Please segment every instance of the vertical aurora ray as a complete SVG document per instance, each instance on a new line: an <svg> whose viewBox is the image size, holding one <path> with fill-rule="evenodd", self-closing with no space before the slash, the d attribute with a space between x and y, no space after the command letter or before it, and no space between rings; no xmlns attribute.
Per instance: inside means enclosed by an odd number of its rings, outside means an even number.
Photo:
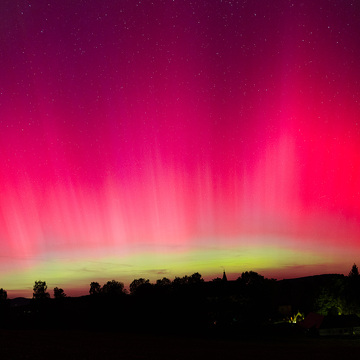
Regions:
<svg viewBox="0 0 360 360"><path fill-rule="evenodd" d="M357 43L360 9L350 1L323 1L317 2L288 3L212 1L191 3L186 1L142 2L133 1L113 2L85 1L76 4L47 1L4 3L0 5L1 46L0 123L0 285L15 294L30 292L34 279L43 278L51 285L87 292L89 282L114 278L127 282L136 277L169 277L199 271L206 279L218 275L224 266L232 277L245 270L254 270L278 278L325 272L347 272L359 249L360 221L360 168L359 47Z"/></svg>

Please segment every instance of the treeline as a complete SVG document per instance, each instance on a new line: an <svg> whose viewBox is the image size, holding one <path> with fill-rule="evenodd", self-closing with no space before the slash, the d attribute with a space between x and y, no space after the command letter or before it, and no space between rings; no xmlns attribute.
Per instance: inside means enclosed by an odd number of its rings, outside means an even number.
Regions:
<svg viewBox="0 0 360 360"><path fill-rule="evenodd" d="M255 272L243 272L236 281L227 281L226 276L206 283L199 273L173 279L163 278L153 283L144 278L136 279L130 284L130 293L124 290L124 283L114 280L109 281L101 286L98 282L90 282L89 295L78 297L67 297L65 291L59 287L54 289L54 298L51 298L45 281L36 281L33 288L33 297L28 305L12 307L5 299L1 307L2 315L0 319L0 326L6 327L41 328L83 328L97 330L122 330L166 332L172 331L189 333L206 331L215 327L219 328L258 324L267 320L274 309L272 302L272 288L276 281L267 279Z"/></svg>
<svg viewBox="0 0 360 360"><path fill-rule="evenodd" d="M163 278L153 283L144 278L135 279L130 285L130 292L126 291L122 282L111 280L102 285L97 282L90 282L89 295L78 297L67 297L64 290L57 287L53 289L52 299L45 281L35 281L33 289L33 297L27 304L20 306L12 306L10 301L6 299L6 291L0 288L0 326L10 328L80 328L92 330L148 331L157 332L203 333L207 331L235 330L248 332L252 329L256 331L275 322L292 318L299 313L305 314L311 311L326 315L331 314L360 314L360 275L355 263L348 276L338 275L326 275L280 281L269 279L253 271L244 272L234 281L228 281L225 276L206 282L199 273L173 279ZM288 309L287 313L278 309Z"/></svg>

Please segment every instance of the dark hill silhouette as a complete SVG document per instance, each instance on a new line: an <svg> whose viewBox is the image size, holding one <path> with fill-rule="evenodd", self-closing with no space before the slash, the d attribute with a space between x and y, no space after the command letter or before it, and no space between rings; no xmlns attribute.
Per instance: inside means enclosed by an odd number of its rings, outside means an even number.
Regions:
<svg viewBox="0 0 360 360"><path fill-rule="evenodd" d="M330 287L336 280L344 281L345 276L340 274L325 274L321 275L317 275L283 280L277 281L277 291L276 302L280 305L291 305L294 311L300 310L303 312L307 313L313 310L314 302L319 293L320 289L324 287Z"/></svg>
<svg viewBox="0 0 360 360"><path fill-rule="evenodd" d="M10 299L8 300L10 304L11 307L17 307L26 306L30 304L31 303L31 299L22 297L15 297L17 298Z"/></svg>

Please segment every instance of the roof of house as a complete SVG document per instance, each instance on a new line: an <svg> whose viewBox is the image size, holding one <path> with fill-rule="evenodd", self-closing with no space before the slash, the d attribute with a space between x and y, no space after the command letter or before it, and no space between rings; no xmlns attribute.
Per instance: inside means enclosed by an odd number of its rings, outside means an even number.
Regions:
<svg viewBox="0 0 360 360"><path fill-rule="evenodd" d="M355 315L340 315L330 316L332 315L325 316L312 312L307 315L303 321L298 324L305 329L311 329L315 328L317 329L322 328L320 329L340 328L355 327L360 326L360 318Z"/></svg>
<svg viewBox="0 0 360 360"><path fill-rule="evenodd" d="M340 315L336 316L326 316L323 321L320 327L324 329L329 328L338 328L355 327L360 326L360 319L358 316L354 315Z"/></svg>
<svg viewBox="0 0 360 360"><path fill-rule="evenodd" d="M310 312L305 318L304 320L299 323L300 326L306 329L310 329L314 328L319 329L321 326L324 320L324 316L313 312Z"/></svg>

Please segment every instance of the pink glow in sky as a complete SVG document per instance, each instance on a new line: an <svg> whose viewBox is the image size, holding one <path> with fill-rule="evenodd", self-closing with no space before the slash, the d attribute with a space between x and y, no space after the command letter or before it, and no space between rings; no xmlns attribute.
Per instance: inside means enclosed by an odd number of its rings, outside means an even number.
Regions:
<svg viewBox="0 0 360 360"><path fill-rule="evenodd" d="M349 0L282 1L143 1L45 1L15 0L0 3L0 285L12 294L30 294L35 279L47 280L49 287L83 288L86 294L89 282L116 279L127 283L138 277L148 277L153 281L164 276L171 278L198 271L207 279L220 275L224 266L232 279L249 269L270 277L284 278L330 272L347 272L358 259L360 247L360 44L360 4Z"/></svg>

